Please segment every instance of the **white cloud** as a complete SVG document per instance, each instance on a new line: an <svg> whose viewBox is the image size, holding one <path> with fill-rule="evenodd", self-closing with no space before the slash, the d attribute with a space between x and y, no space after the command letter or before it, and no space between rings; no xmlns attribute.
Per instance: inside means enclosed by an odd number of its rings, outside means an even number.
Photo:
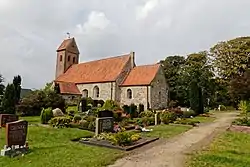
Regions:
<svg viewBox="0 0 250 167"><path fill-rule="evenodd" d="M139 19L145 19L151 11L152 11L158 6L159 2L159 0L150 0L146 2L143 6L139 7L138 6L136 18Z"/></svg>
<svg viewBox="0 0 250 167"><path fill-rule="evenodd" d="M77 28L79 33L87 34L97 32L103 31L106 28L112 23L110 21L103 12L93 11L89 14L88 19L83 25L79 24L78 23Z"/></svg>
<svg viewBox="0 0 250 167"><path fill-rule="evenodd" d="M56 49L66 36L66 32L70 32L75 38L80 50L81 61L85 62L91 60L109 56L113 56L132 51L136 51L136 64L142 64L153 63L169 55L178 54L185 54L202 50L207 49L219 41L241 36L249 35L250 24L248 20L250 0L220 0L215 4L210 0L128 0L124 1L110 0L93 0L89 1L77 0L72 1L68 0L0 0L0 46L2 46L0 57L0 73L4 76L7 81L11 81L14 75L20 74L23 78L23 87L34 88L41 88L45 83L53 80L55 75Z"/></svg>

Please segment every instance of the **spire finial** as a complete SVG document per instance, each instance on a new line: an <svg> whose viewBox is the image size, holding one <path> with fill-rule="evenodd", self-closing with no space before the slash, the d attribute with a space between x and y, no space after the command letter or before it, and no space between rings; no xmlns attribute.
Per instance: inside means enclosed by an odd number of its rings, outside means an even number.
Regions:
<svg viewBox="0 0 250 167"><path fill-rule="evenodd" d="M70 38L70 32L67 32L68 38Z"/></svg>

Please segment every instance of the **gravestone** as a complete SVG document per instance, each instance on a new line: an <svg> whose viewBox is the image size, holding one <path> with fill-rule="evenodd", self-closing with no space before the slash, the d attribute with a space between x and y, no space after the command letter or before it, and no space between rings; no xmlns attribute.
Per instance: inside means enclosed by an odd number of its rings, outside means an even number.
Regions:
<svg viewBox="0 0 250 167"><path fill-rule="evenodd" d="M99 110L98 115L99 118L108 117L113 117L113 112L109 110L102 110L104 111L100 111Z"/></svg>
<svg viewBox="0 0 250 167"><path fill-rule="evenodd" d="M114 122L113 117L105 117L101 118L96 118L96 127L95 134L97 135L103 132L113 132L114 124Z"/></svg>
<svg viewBox="0 0 250 167"><path fill-rule="evenodd" d="M13 114L0 114L0 127L5 127L7 123L14 122L14 121L18 121L18 116Z"/></svg>
<svg viewBox="0 0 250 167"><path fill-rule="evenodd" d="M26 145L26 141L28 126L28 122L26 121L21 120L19 121L11 122L6 124L6 146L5 144L4 149L1 150L1 156L12 156L25 153L28 151L28 146Z"/></svg>

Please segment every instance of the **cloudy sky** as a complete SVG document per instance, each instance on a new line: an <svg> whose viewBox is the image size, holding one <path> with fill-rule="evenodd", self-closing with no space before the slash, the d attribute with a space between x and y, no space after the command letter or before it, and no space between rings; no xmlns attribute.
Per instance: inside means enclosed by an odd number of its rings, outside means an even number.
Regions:
<svg viewBox="0 0 250 167"><path fill-rule="evenodd" d="M67 36L66 33L70 32L75 38L81 53L80 60L82 62L136 51L136 64L152 64L170 55L179 54L184 55L188 53L195 52L207 49L221 40L226 40L240 36L245 36L250 35L250 23L249 19L250 15L250 0L122 0L124 1L116 0L0 0L0 44L1 48L0 59L0 73L4 76L6 83L11 81L14 75L20 74L23 79L23 87L28 88L40 88L44 86L46 82L53 81L55 74L55 69L56 49Z"/></svg>

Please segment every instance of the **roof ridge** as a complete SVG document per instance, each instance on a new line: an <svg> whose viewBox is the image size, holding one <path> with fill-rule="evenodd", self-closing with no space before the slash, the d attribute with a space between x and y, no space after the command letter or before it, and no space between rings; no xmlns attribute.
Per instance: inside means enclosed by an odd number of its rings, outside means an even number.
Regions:
<svg viewBox="0 0 250 167"><path fill-rule="evenodd" d="M119 55L119 56L108 57L100 59L88 61L79 63L80 64L75 64L73 65L78 65L88 63L100 61L113 59L118 58L127 57L125 56L130 56L129 52L128 54Z"/></svg>

